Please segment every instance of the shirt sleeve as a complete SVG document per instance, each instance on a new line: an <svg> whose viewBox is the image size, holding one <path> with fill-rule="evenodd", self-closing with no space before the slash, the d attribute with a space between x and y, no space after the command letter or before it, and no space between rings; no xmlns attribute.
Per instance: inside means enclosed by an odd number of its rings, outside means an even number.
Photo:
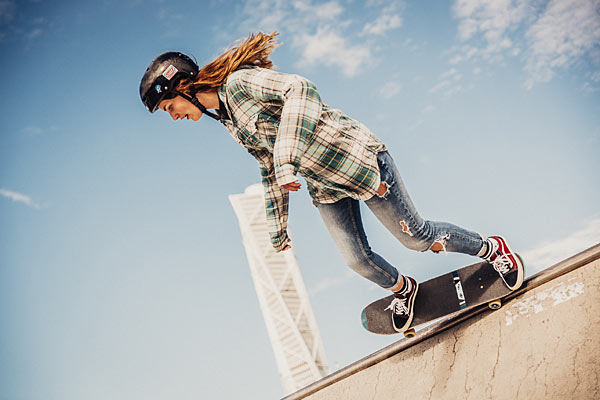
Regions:
<svg viewBox="0 0 600 400"><path fill-rule="evenodd" d="M289 203L289 191L279 186L275 178L272 156L267 150L248 149L248 152L256 158L260 167L261 179L263 184L264 190L266 217L270 238L273 246L278 252L284 249L290 240L287 234L288 207Z"/></svg>
<svg viewBox="0 0 600 400"><path fill-rule="evenodd" d="M235 96L243 92L248 96L259 101L280 101L283 105L276 139L273 152L273 158L275 177L279 187L297 180L295 176L300 166L301 158L310 142L321 115L323 105L315 85L307 79L297 75L281 73L267 69L254 68L239 71L228 83Z"/></svg>

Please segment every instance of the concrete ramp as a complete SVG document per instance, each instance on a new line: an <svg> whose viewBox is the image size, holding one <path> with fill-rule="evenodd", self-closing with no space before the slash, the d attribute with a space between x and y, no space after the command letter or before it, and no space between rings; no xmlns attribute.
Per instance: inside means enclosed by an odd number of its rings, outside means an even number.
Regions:
<svg viewBox="0 0 600 400"><path fill-rule="evenodd" d="M510 295L500 310L494 311L481 307L439 322L417 333L415 337L401 340L285 398L291 400L307 398L320 400L415 399L594 399L600 399L600 244L563 261L527 280L522 288Z"/></svg>

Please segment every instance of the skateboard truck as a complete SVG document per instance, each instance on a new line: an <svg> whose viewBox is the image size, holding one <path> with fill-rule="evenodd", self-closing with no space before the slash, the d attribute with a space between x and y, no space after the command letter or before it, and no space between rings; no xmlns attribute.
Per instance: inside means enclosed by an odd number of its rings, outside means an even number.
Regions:
<svg viewBox="0 0 600 400"><path fill-rule="evenodd" d="M501 299L495 299L497 300L490 301L488 304L488 308L492 310L497 310L501 308L502 307L502 303ZM404 337L409 338L415 337L416 333L415 328L410 328L404 332L403 333Z"/></svg>

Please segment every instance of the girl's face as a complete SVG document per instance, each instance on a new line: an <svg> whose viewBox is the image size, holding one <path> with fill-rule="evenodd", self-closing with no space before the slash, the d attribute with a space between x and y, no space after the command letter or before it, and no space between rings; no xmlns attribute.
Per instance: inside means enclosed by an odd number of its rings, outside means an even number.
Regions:
<svg viewBox="0 0 600 400"><path fill-rule="evenodd" d="M201 111L195 106L190 102L180 96L176 96L176 97L169 99L164 100L159 104L159 108L164 111L170 114L170 115L173 120L186 119L190 119L194 121L198 121L203 115Z"/></svg>

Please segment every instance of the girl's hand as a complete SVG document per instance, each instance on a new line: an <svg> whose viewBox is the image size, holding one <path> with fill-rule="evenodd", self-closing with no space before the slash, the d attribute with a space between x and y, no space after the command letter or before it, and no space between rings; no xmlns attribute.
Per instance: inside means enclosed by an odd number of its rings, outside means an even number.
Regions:
<svg viewBox="0 0 600 400"><path fill-rule="evenodd" d="M298 191L301 187L301 185L298 181L294 182L283 185L283 189L284 188L290 191Z"/></svg>

